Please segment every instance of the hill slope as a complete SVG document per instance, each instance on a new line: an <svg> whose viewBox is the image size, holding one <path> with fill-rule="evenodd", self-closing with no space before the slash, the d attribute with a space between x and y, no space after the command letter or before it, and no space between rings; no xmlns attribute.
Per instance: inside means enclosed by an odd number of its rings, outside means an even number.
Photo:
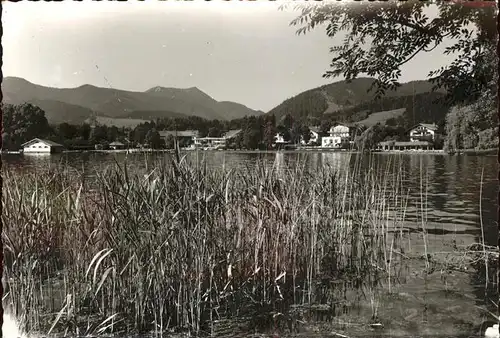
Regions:
<svg viewBox="0 0 500 338"><path fill-rule="evenodd" d="M138 118L150 115L156 118L163 117L197 116L208 119L226 119L239 118L248 115L261 115L262 111L257 111L236 103L219 102L197 88L178 89L174 88L155 87L143 92L138 92L84 85L76 88L54 88L37 85L21 78L13 77L7 77L3 79L2 87L5 103L37 102L47 112L50 122L80 122L94 114L111 118Z"/></svg>
<svg viewBox="0 0 500 338"><path fill-rule="evenodd" d="M444 94L437 92L432 92L432 84L426 81L416 81L405 83L395 91L388 91L384 98L374 101L374 92L367 92L375 79L369 78L358 78L349 83L345 81L341 81L308 90L286 100L269 112L279 120L289 113L295 118L299 119L312 118L325 119L341 121L357 122L368 118L371 114L383 111L389 111L406 108L402 116L411 124L422 121L436 122L445 118L447 107L443 104L435 101ZM388 119L393 116L391 114L387 114Z"/></svg>
<svg viewBox="0 0 500 338"><path fill-rule="evenodd" d="M30 103L39 107L45 111L45 115L50 124L59 124L65 122L69 122L75 124L83 124L90 116L95 115L91 109L54 100L45 100L35 99L14 101L12 100L6 100L4 96L4 103L19 104L26 102Z"/></svg>

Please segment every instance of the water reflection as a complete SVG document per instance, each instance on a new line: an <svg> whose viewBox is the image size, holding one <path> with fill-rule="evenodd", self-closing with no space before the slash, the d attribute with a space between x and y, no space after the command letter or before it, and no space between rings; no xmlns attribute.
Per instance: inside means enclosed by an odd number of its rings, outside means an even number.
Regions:
<svg viewBox="0 0 500 338"><path fill-rule="evenodd" d="M284 159L284 153L282 152L276 152L274 163L274 165L273 166L279 176L283 174L284 166L285 166Z"/></svg>
<svg viewBox="0 0 500 338"><path fill-rule="evenodd" d="M346 164L346 163L350 163L351 159L351 158L350 154L343 153L337 152L327 152L325 153L321 153L321 163L320 165L332 167L330 168L335 169L344 169Z"/></svg>

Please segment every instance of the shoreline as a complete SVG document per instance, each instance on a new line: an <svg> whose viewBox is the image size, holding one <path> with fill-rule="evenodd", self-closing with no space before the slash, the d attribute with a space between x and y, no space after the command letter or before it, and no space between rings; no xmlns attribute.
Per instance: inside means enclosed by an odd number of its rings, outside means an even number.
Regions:
<svg viewBox="0 0 500 338"><path fill-rule="evenodd" d="M498 148L490 148L488 149L463 149L455 152L449 153L447 154L452 155L497 155L499 150Z"/></svg>
<svg viewBox="0 0 500 338"><path fill-rule="evenodd" d="M229 149L225 150L209 149L188 149L180 149L181 152L207 152L212 153L216 152L229 153L251 154L260 153L264 154L279 153L307 153L311 152L318 153L332 153L355 154L360 154L361 151L326 148L304 148L281 150L277 150L273 149L269 150L257 150ZM74 151L66 151L63 153L75 153L80 152L105 153L109 154L118 153L175 153L175 150L171 149L135 149L133 150L92 150L82 151L78 150ZM454 155L441 150L427 150L417 151L376 151L366 152L369 154L429 154L450 155Z"/></svg>
<svg viewBox="0 0 500 338"><path fill-rule="evenodd" d="M361 153L360 151L317 147L312 148L303 148L280 150L273 149L269 150L244 150L228 149L224 150L220 149L196 149L188 148L180 149L181 152L219 152L248 154L259 153L265 154L268 153L306 153L310 152L317 153L336 153L357 154ZM484 156L492 156L498 154L498 149L492 149L483 150L467 149L454 152L447 152L443 150L389 150L385 151L375 150L366 153L371 154L385 154L392 155L396 154L431 155L440 155L457 156L461 155ZM128 149L106 150L100 150L91 149L87 150L67 150L57 153L32 153L35 155L39 154L47 155L64 154L87 153L119 154L152 153L175 153L175 149ZM1 155L25 155L20 151L1 151Z"/></svg>

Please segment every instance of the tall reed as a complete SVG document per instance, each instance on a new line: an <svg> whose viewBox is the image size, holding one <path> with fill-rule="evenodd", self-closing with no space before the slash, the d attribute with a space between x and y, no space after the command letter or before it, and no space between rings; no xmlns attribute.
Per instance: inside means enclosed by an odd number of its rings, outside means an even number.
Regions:
<svg viewBox="0 0 500 338"><path fill-rule="evenodd" d="M397 177L392 181L380 171L362 169L360 163L337 170L327 167L313 171L300 163L288 170L259 163L247 169L209 169L206 164L190 165L179 155L172 163L159 163L145 175L137 171L130 172L126 163L115 165L102 172L91 182L64 170L29 173L4 171L3 215L9 297L13 310L29 330L49 330L92 334L106 332L165 332L172 329L183 329L196 334L208 333L214 321L226 317L286 313L292 304L335 304L346 296L346 288L374 290L391 271L392 252L398 239L391 235L401 224L401 220L392 216L390 211L405 206L405 194Z"/></svg>

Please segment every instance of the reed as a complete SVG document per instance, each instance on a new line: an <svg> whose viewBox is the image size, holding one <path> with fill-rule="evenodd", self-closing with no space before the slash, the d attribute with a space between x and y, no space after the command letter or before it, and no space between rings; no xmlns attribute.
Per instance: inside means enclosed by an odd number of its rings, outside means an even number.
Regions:
<svg viewBox="0 0 500 338"><path fill-rule="evenodd" d="M288 313L292 306L322 304L332 309L346 298L349 290L370 290L370 301L376 305L376 290L385 278L394 279L396 266L393 254L402 244L406 197L400 178L377 174L377 170L364 171L359 164L338 169L326 168L312 171L300 163L288 170L263 163L244 169L208 169L207 164L191 165L179 155L171 163L159 162L148 172L130 171L126 163L109 167L91 181L62 168L33 174L4 170L3 214L6 272L10 306L27 331L54 331L78 334L97 334L107 332L154 332L162 334L171 330L185 330L196 335L213 332L215 323L225 318L237 316L259 318L252 328Z"/></svg>

